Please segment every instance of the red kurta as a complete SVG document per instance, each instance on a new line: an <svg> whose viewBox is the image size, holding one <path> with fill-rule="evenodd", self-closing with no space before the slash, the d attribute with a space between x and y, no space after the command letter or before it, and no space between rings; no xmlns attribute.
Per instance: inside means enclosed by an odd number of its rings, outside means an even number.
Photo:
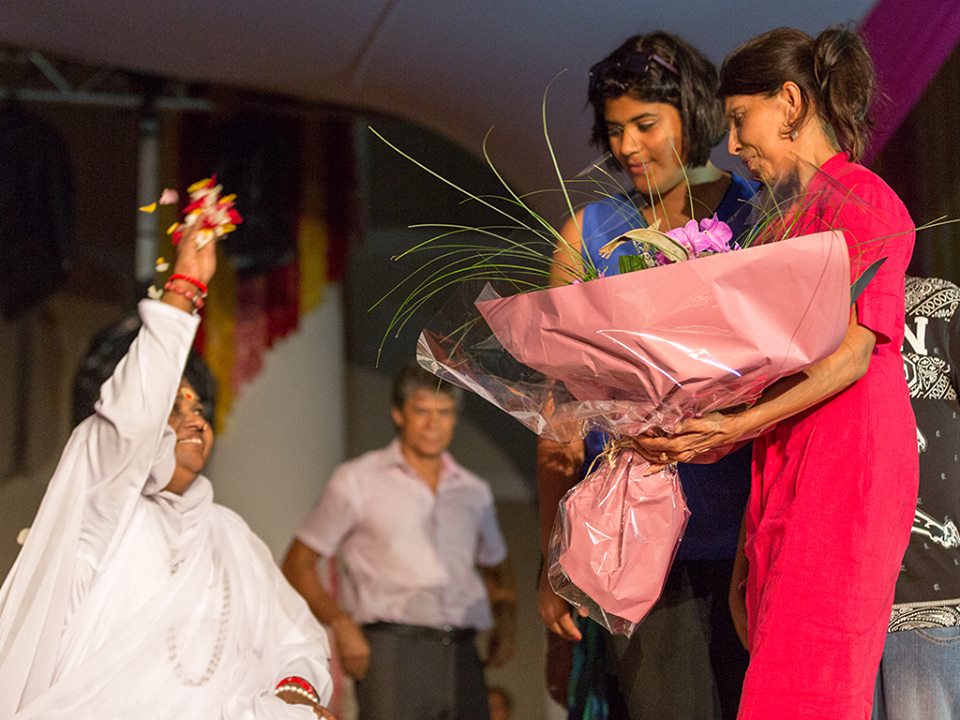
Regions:
<svg viewBox="0 0 960 720"><path fill-rule="evenodd" d="M901 201L879 177L839 153L825 163L807 190L814 197L801 222L802 231L843 229L851 255L852 280L879 256L887 260L857 302L858 322L878 335L867 374L840 394L783 422L755 442L752 490L746 514L746 552L749 562L747 601L751 655L741 703L739 720L787 720L795 718L831 720L867 720L871 713L874 683L882 651L897 576L910 533L918 487L918 457L914 422L900 355L904 321L904 276L914 245L913 223Z"/></svg>

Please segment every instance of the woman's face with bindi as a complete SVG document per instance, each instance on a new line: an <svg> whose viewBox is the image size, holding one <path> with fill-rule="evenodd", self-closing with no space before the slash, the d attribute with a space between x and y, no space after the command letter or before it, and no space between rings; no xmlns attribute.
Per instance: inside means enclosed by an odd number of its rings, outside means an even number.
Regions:
<svg viewBox="0 0 960 720"><path fill-rule="evenodd" d="M176 435L175 453L177 466L195 474L200 473L205 465L212 449L214 437L212 429L206 418L206 409L200 397L188 381L184 379L181 383L168 422Z"/></svg>

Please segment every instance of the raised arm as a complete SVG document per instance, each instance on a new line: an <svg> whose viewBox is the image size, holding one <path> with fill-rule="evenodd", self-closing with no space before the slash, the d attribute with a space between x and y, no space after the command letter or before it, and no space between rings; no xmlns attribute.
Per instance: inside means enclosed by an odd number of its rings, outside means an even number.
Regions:
<svg viewBox="0 0 960 720"><path fill-rule="evenodd" d="M195 303L188 295L195 296L200 292L193 283L182 279L172 280L173 289L165 292L161 301L142 301L139 307L143 325L138 335L110 378L102 387L88 442L94 483L108 482L122 471L135 465L139 467L140 481L144 481L157 454L199 319L193 312ZM186 233L179 244L173 275L187 277L206 287L216 268L215 242L198 249L192 233ZM123 473L135 479L137 473Z"/></svg>
<svg viewBox="0 0 960 720"><path fill-rule="evenodd" d="M161 442L198 319L187 311L190 299L165 296L164 302L145 301L139 306L144 325L128 353L103 387L96 414L79 425L67 443L16 563L0 589L0 675L3 679L3 691L0 695L0 717L14 715L21 700L52 677L60 644L58 640L70 612L81 603L96 574L96 569L128 520L152 471L171 477L174 468L173 445ZM176 270L206 284L215 269L214 243L199 251L190 235L182 240Z"/></svg>

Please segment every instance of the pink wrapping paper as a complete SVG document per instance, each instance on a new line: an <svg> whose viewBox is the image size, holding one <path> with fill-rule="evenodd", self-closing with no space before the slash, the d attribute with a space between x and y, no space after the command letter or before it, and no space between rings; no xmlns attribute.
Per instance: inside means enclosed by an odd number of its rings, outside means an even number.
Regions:
<svg viewBox="0 0 960 720"><path fill-rule="evenodd" d="M568 492L561 501L548 555L548 577L556 592L578 606L611 631L629 635L659 599L690 515L684 497L675 465L666 466L659 472L644 476L649 466L635 451L623 450L610 462Z"/></svg>
<svg viewBox="0 0 960 720"><path fill-rule="evenodd" d="M656 427L668 433L681 418L754 401L768 385L828 357L841 343L849 322L850 278L848 251L842 233L830 231L632 273L502 298L486 291L475 304L496 339L423 331L418 346L418 360L431 371L487 399L544 437L564 441L598 428L616 437L635 436ZM550 580L556 591L612 631L630 634L660 595L689 514L673 468L644 478L648 465L632 450L622 450L565 495L562 501L548 559Z"/></svg>
<svg viewBox="0 0 960 720"><path fill-rule="evenodd" d="M639 422L647 414L687 415L736 404L756 397L769 383L823 359L837 348L845 333L849 318L849 271L847 247L840 232L826 232L627 274L476 303L479 310L503 347L518 361L562 382L578 401L626 400L639 403ZM629 427L611 428L631 435Z"/></svg>

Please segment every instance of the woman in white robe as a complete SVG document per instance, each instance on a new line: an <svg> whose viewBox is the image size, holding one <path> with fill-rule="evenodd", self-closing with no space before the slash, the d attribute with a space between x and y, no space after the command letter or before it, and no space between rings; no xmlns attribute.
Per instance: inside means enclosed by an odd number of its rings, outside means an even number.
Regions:
<svg viewBox="0 0 960 720"><path fill-rule="evenodd" d="M332 717L319 704L292 690L274 694L275 687L290 675L307 680L325 704L332 692L327 637L305 603L280 574L267 548L235 513L214 503L210 482L200 474L214 439L192 390L180 377L198 324L188 283L166 293L162 301L141 301L143 327L130 349L102 390L96 413L78 426L68 442L19 557L0 589L0 720L65 719L264 719ZM175 272L206 283L215 267L214 242L199 250L189 236L181 242Z"/></svg>

